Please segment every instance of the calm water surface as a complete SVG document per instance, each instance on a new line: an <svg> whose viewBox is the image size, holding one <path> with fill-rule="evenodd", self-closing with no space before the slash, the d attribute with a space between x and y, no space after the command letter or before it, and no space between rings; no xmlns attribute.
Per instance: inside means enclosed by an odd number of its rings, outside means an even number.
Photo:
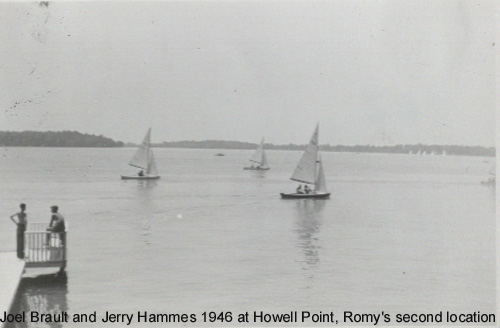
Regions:
<svg viewBox="0 0 500 328"><path fill-rule="evenodd" d="M495 312L495 190L478 183L487 178L493 158L446 156L421 156L376 154L323 153L327 184L332 194L331 200L281 200L278 193L294 191L297 185L289 179L301 152L269 151L270 172L242 171L253 151L154 149L161 180L154 182L120 180L120 174L137 173L126 165L135 149L2 148L0 170L2 196L0 200L0 251L15 250L15 227L7 217L16 211L20 202L27 202L30 221L50 222L50 205L57 204L69 224L67 277L62 281L23 282L17 309L87 313L97 310L130 313L145 310L156 313L198 313L213 310L282 312L296 310L430 313L442 310L461 312ZM225 157L213 156L219 152L226 153Z"/></svg>

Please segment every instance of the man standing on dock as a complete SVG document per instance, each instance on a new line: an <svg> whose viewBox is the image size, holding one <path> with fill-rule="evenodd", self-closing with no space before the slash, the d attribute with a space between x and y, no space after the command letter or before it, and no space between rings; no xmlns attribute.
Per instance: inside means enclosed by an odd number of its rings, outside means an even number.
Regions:
<svg viewBox="0 0 500 328"><path fill-rule="evenodd" d="M63 216L59 213L58 212L58 206L54 205L55 206L51 206L52 215L49 227L47 230L56 233L61 233L65 231L65 221ZM64 245L65 241L64 238L64 234L61 234L61 241ZM47 239L47 244L50 244L50 234L49 234Z"/></svg>
<svg viewBox="0 0 500 328"><path fill-rule="evenodd" d="M20 259L24 259L24 233L26 229L27 223L27 214L25 213L26 207L25 203L21 203L20 206L21 211L10 216L10 218L17 226L17 257ZM17 216L17 221L13 218Z"/></svg>

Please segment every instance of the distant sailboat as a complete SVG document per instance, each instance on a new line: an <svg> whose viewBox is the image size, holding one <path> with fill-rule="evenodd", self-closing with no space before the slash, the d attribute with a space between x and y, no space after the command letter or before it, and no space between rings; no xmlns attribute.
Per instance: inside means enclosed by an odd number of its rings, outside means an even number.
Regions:
<svg viewBox="0 0 500 328"><path fill-rule="evenodd" d="M494 160L489 171L490 178L488 180L484 181L481 182L481 184L493 186L497 185L496 184L496 165Z"/></svg>
<svg viewBox="0 0 500 328"><path fill-rule="evenodd" d="M319 124L318 124L313 135L292 176L291 180L303 183L314 185L314 190L311 190L309 193L299 190L300 185L296 193L281 193L281 197L287 199L307 198L322 199L326 199L330 197L330 193L327 192L326 182L322 163L321 156L318 156L318 138Z"/></svg>
<svg viewBox="0 0 500 328"><path fill-rule="evenodd" d="M138 149L133 157L129 163L129 165L141 169L141 170L137 175L131 176L126 176L122 175L121 178L124 179L147 180L159 179L160 177L157 172L156 165L153 152L150 148L150 143L151 127L147 133Z"/></svg>
<svg viewBox="0 0 500 328"><path fill-rule="evenodd" d="M247 170L269 170L270 168L267 161L267 157L264 148L264 138L263 138L260 144L250 159L251 163L253 164L249 167L245 167L242 169ZM257 164L256 166L254 165Z"/></svg>

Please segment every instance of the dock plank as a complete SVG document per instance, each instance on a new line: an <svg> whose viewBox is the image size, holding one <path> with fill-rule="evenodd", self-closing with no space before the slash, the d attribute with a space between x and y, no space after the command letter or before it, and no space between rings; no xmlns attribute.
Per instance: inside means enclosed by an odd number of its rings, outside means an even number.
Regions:
<svg viewBox="0 0 500 328"><path fill-rule="evenodd" d="M15 298L16 294L22 275L24 268L25 262L17 258L16 252L0 252L0 284L1 288L0 297L0 314L4 311L8 312L10 309Z"/></svg>

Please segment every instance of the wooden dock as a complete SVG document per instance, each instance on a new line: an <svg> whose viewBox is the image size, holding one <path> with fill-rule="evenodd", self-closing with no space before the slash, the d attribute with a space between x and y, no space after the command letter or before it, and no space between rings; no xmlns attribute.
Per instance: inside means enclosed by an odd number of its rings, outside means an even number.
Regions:
<svg viewBox="0 0 500 328"><path fill-rule="evenodd" d="M16 252L0 252L0 263L3 263L0 267L0 284L2 290L0 294L0 313L7 312L7 314L10 310L14 301L19 284L24 270L25 262L17 258Z"/></svg>
<svg viewBox="0 0 500 328"><path fill-rule="evenodd" d="M66 231L54 233L47 231L48 225L43 223L29 223L25 235L25 256L26 268L38 268L42 267L47 268L55 268L60 270L64 270L66 263L66 257L67 253L66 248Z"/></svg>
<svg viewBox="0 0 500 328"><path fill-rule="evenodd" d="M24 259L17 259L17 252L0 252L0 284L1 288L0 299L0 313L6 312L9 313L14 302L19 284L23 276L27 269L39 271L41 267L51 269L56 272L65 270L66 265L66 237L67 231L61 232L55 232L47 231L48 225L43 223L29 223L27 229L24 234Z"/></svg>

